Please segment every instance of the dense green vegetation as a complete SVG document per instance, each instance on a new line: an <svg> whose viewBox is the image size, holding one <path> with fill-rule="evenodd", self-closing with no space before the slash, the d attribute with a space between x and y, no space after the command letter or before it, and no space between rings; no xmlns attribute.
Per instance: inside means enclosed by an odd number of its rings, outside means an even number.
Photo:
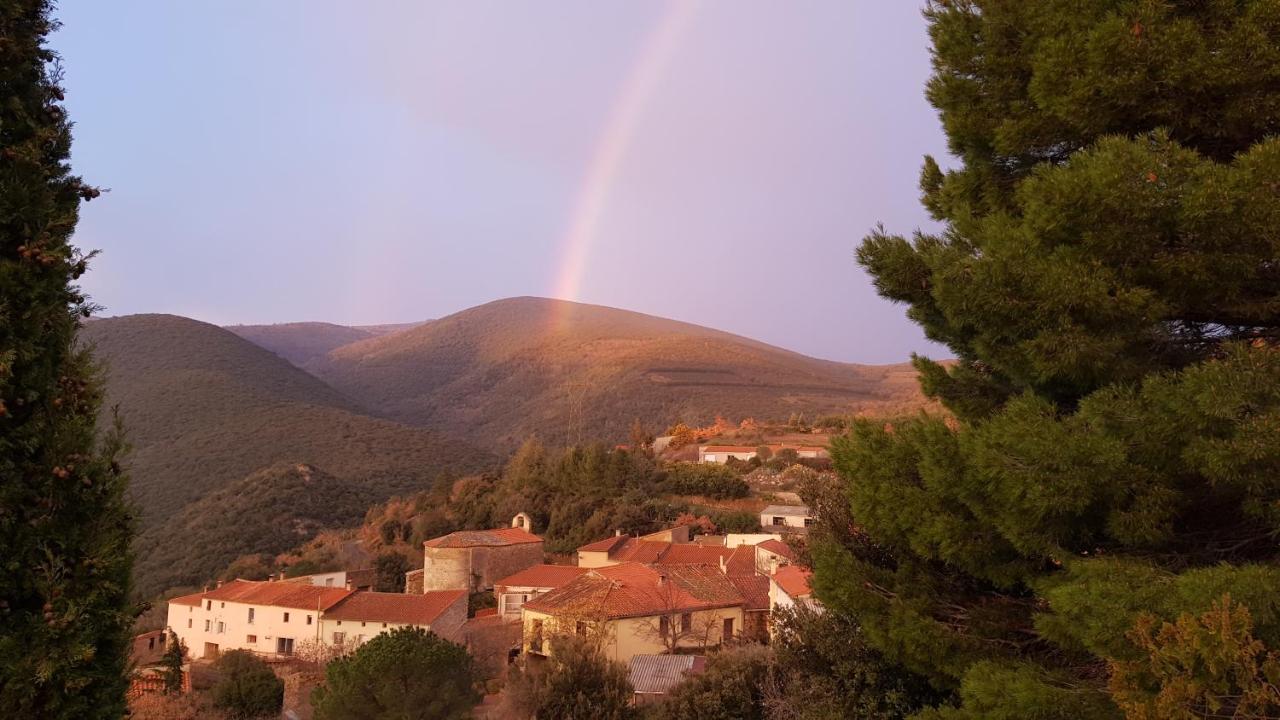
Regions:
<svg viewBox="0 0 1280 720"><path fill-rule="evenodd" d="M511 716L523 720L539 720L543 718L556 718L560 720L631 720L638 715L630 704L632 693L627 666L604 657L591 641L575 636L558 636L555 640L556 653L538 667L513 668L509 691Z"/></svg>
<svg viewBox="0 0 1280 720"><path fill-rule="evenodd" d="M87 257L70 243L81 201L97 197L100 192L70 173L71 134L60 85L62 69L46 42L54 27L49 0L0 0L0 549L0 708L5 716L52 719L119 718L125 710L125 658L131 614L128 605L132 522L125 505L125 478L115 458L121 447L116 435L99 436L96 426L102 390L90 355L74 346L79 322L93 310L74 283L86 270Z"/></svg>
<svg viewBox="0 0 1280 720"><path fill-rule="evenodd" d="M750 487L737 471L722 465L683 462L672 465L667 471L662 486L666 492L681 495L700 495L718 499L746 497L750 492Z"/></svg>
<svg viewBox="0 0 1280 720"><path fill-rule="evenodd" d="M908 305L908 314L960 358L951 369L917 358L924 389L956 414L953 421L925 417L891 426L861 421L833 445L836 466L848 481L846 503L862 532L831 532L816 550L818 595L830 608L858 618L867 642L887 657L959 695L919 718L1115 718L1270 717L1280 713L1274 660L1279 644L1280 445L1275 440L1280 423L1280 192L1280 4L1267 1L1030 3L1014 0L965 1L929 4L936 70L928 91L962 166L944 172L930 159L921 177L925 204L946 230L909 239L876 232L858 253L883 295Z"/></svg>
<svg viewBox="0 0 1280 720"><path fill-rule="evenodd" d="M224 652L215 663L218 678L211 691L214 706L234 720L247 720L278 716L282 709L284 693L284 685L267 664L250 651L234 649Z"/></svg>
<svg viewBox="0 0 1280 720"><path fill-rule="evenodd" d="M382 498L367 488L352 485L312 466L279 464L252 474L193 502L138 539L137 589L145 598L170 587L196 585L206 582L243 554L280 554L305 542L323 530L357 524L369 505Z"/></svg>
<svg viewBox="0 0 1280 720"><path fill-rule="evenodd" d="M540 298L511 298L472 308L414 329L339 348L308 365L324 381L389 417L466 437L480 437L509 450L533 434L560 445L626 440L635 418L650 427L663 427L676 419L703 425L720 413L734 417L782 418L798 410L811 416L859 411L902 412L921 407L922 400L910 366L859 366L818 360L719 331L623 310Z"/></svg>
<svg viewBox="0 0 1280 720"><path fill-rule="evenodd" d="M312 701L317 720L458 720L469 717L480 696L473 685L475 681L471 658L464 647L417 628L407 627L376 635L353 653L330 662L325 669L325 683L314 691Z"/></svg>

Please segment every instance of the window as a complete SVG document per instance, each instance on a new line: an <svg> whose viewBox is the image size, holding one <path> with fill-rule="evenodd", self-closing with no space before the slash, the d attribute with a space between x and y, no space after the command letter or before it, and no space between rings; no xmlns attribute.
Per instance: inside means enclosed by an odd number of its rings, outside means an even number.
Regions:
<svg viewBox="0 0 1280 720"><path fill-rule="evenodd" d="M293 650L294 640L291 638L278 637L277 640L277 654L284 655L293 655Z"/></svg>
<svg viewBox="0 0 1280 720"><path fill-rule="evenodd" d="M387 624L388 623L384 622L381 624L382 628L387 628Z"/></svg>
<svg viewBox="0 0 1280 720"><path fill-rule="evenodd" d="M188 627L189 629L193 627L193 621L190 617L188 620Z"/></svg>
<svg viewBox="0 0 1280 720"><path fill-rule="evenodd" d="M255 617L255 608L250 607L252 608L248 608L248 624L253 624Z"/></svg>
<svg viewBox="0 0 1280 720"><path fill-rule="evenodd" d="M777 526L785 526L785 518L781 516L772 516L772 525Z"/></svg>
<svg viewBox="0 0 1280 720"><path fill-rule="evenodd" d="M532 624L529 647L531 652L543 653L543 620L534 620Z"/></svg>
<svg viewBox="0 0 1280 720"><path fill-rule="evenodd" d="M815 523L814 518L806 517L804 520L804 527L810 527Z"/></svg>
<svg viewBox="0 0 1280 720"><path fill-rule="evenodd" d="M334 645L340 645L344 643L345 639L345 633L336 631L332 635Z"/></svg>
<svg viewBox="0 0 1280 720"><path fill-rule="evenodd" d="M659 630L661 637L667 638L670 633L671 628L670 627L671 623L668 617L664 615L660 617Z"/></svg>
<svg viewBox="0 0 1280 720"><path fill-rule="evenodd" d="M683 613L680 618L680 626L681 632L689 633L692 625L692 617L691 613Z"/></svg>
<svg viewBox="0 0 1280 720"><path fill-rule="evenodd" d="M225 602L220 602L220 609L225 609Z"/></svg>
<svg viewBox="0 0 1280 720"><path fill-rule="evenodd" d="M247 635L246 640L246 644L256 644L257 640L257 635Z"/></svg>
<svg viewBox="0 0 1280 720"><path fill-rule="evenodd" d="M205 632L210 632L211 628L211 620L206 619L205 624Z"/></svg>
<svg viewBox="0 0 1280 720"><path fill-rule="evenodd" d="M726 618L723 622L723 633L722 640L728 641L733 637L734 631L734 618Z"/></svg>
<svg viewBox="0 0 1280 720"><path fill-rule="evenodd" d="M206 601L206 609L211 611L212 607L212 602L213 601L210 600Z"/></svg>
<svg viewBox="0 0 1280 720"><path fill-rule="evenodd" d="M576 621L575 632L579 637L586 637L587 633L587 623L583 621Z"/></svg>
<svg viewBox="0 0 1280 720"><path fill-rule="evenodd" d="M307 614L306 619L306 624L311 626L312 622L312 616Z"/></svg>
<svg viewBox="0 0 1280 720"><path fill-rule="evenodd" d="M325 582L325 586L330 587L332 587L334 583L334 578L326 578Z"/></svg>
<svg viewBox="0 0 1280 720"><path fill-rule="evenodd" d="M284 622L288 622L290 618L290 613L284 611L283 616L283 620Z"/></svg>
<svg viewBox="0 0 1280 720"><path fill-rule="evenodd" d="M225 624L221 621L217 621L217 633L221 634L225 632Z"/></svg>

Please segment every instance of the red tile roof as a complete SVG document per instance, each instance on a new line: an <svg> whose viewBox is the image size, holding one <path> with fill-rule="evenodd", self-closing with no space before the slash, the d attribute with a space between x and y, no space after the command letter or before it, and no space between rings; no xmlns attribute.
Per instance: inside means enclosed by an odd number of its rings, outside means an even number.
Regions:
<svg viewBox="0 0 1280 720"><path fill-rule="evenodd" d="M555 615L568 615L606 619L650 616L659 614L726 607L742 606L746 602L739 590L719 569L700 565L675 565L656 568L637 563L624 564L594 569L571 582L525 603L523 608Z"/></svg>
<svg viewBox="0 0 1280 720"><path fill-rule="evenodd" d="M306 584L283 582L234 580L202 594L203 600L234 602L246 604L317 610L326 610L341 601L353 592L344 588L315 586Z"/></svg>
<svg viewBox="0 0 1280 720"><path fill-rule="evenodd" d="M426 541L425 546L435 548L452 548L504 546L528 543L542 542L542 538L532 534L521 528L512 527L489 530L468 530L460 531Z"/></svg>
<svg viewBox="0 0 1280 720"><path fill-rule="evenodd" d="M785 543L776 539L769 539L757 544L757 546L793 561L797 558L793 549Z"/></svg>
<svg viewBox="0 0 1280 720"><path fill-rule="evenodd" d="M732 553L726 560L724 566L725 572L731 576L751 576L756 574L756 551L754 545L740 545L733 549Z"/></svg>
<svg viewBox="0 0 1280 720"><path fill-rule="evenodd" d="M495 582L495 586L556 588L566 584L587 572L589 568L561 565L547 565L543 564L527 568Z"/></svg>
<svg viewBox="0 0 1280 720"><path fill-rule="evenodd" d="M622 535L607 538L587 544L578 548L578 552L612 552L619 546L633 539L628 536Z"/></svg>
<svg viewBox="0 0 1280 720"><path fill-rule="evenodd" d="M446 590L417 594L391 593L364 591L355 592L325 613L325 620L363 621L418 625L430 625L445 611L459 601L465 602L467 592L463 590Z"/></svg>
<svg viewBox="0 0 1280 720"><path fill-rule="evenodd" d="M610 559L616 562L636 562L654 564L702 564L718 566L722 559L729 557L729 551L722 547L701 545L694 543L674 543L667 541L656 541L623 536L601 540L577 548L581 552L607 552Z"/></svg>
<svg viewBox="0 0 1280 720"><path fill-rule="evenodd" d="M731 555L731 551L723 547L711 546L705 546L694 544L669 544L654 562L664 565L687 564L698 564L719 567L722 559L726 559Z"/></svg>
<svg viewBox="0 0 1280 720"><path fill-rule="evenodd" d="M779 567L772 578L786 594L794 598L804 597L812 594L810 585L811 571L794 565Z"/></svg>
<svg viewBox="0 0 1280 720"><path fill-rule="evenodd" d="M201 592L199 593L190 594L172 598L167 601L170 604L197 606L201 604L205 593Z"/></svg>
<svg viewBox="0 0 1280 720"><path fill-rule="evenodd" d="M753 611L768 610L770 606L770 600L769 596L770 586L769 578L761 575L745 575L741 576L732 576L728 579L733 583L745 600L744 610Z"/></svg>

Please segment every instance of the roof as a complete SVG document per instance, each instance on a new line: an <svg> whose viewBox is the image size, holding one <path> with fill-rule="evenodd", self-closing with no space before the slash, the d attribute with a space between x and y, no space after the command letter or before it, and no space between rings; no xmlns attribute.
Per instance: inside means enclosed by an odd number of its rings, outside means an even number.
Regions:
<svg viewBox="0 0 1280 720"><path fill-rule="evenodd" d="M699 446L699 451L703 453L712 452L756 452L759 446L714 445Z"/></svg>
<svg viewBox="0 0 1280 720"><path fill-rule="evenodd" d="M588 572L588 568L584 568L576 566L540 564L524 569L495 582L495 586L533 587L542 588L557 588Z"/></svg>
<svg viewBox="0 0 1280 720"><path fill-rule="evenodd" d="M609 559L619 562L635 562L655 564L701 564L718 566L722 559L729 557L729 551L721 546L713 546L694 543L677 543L622 536L598 541L579 547L578 552L607 552Z"/></svg>
<svg viewBox="0 0 1280 720"><path fill-rule="evenodd" d="M719 566L722 559L726 559L732 552L721 546L706 546L694 544L669 544L660 554L654 562L665 565L686 564L697 564Z"/></svg>
<svg viewBox="0 0 1280 720"><path fill-rule="evenodd" d="M678 565L654 567L638 563L625 563L617 565L594 569L565 585L537 597L522 605L526 609L556 615L571 615L605 619L649 616L671 612L681 612L743 605L745 601L738 589L719 568L697 565Z"/></svg>
<svg viewBox="0 0 1280 720"><path fill-rule="evenodd" d="M686 675L705 672L705 657L690 655L648 655L640 654L632 656L629 665L630 682L635 693L665 693L685 679Z"/></svg>
<svg viewBox="0 0 1280 720"><path fill-rule="evenodd" d="M159 663L165 652L168 633L164 630L154 630L134 636L131 646L131 658L138 667L142 667Z"/></svg>
<svg viewBox="0 0 1280 720"><path fill-rule="evenodd" d="M582 546L577 549L580 552L612 552L619 546L628 541L633 539L628 536L622 535L615 536L592 542Z"/></svg>
<svg viewBox="0 0 1280 720"><path fill-rule="evenodd" d="M754 545L738 545L726 559L724 566L725 573L732 576L749 576L757 574L756 563L756 550Z"/></svg>
<svg viewBox="0 0 1280 720"><path fill-rule="evenodd" d="M745 600L744 610L751 611L770 610L770 582L768 577L761 575L742 575L740 576L730 576L729 580L733 583Z"/></svg>
<svg viewBox="0 0 1280 720"><path fill-rule="evenodd" d="M810 583L812 571L793 565L779 567L772 577L773 581L777 583L781 590L791 597L796 598L807 596L812 594Z"/></svg>
<svg viewBox="0 0 1280 720"><path fill-rule="evenodd" d="M793 549L785 543L779 540L774 539L770 539L757 544L757 546L793 561L797 558Z"/></svg>
<svg viewBox="0 0 1280 720"><path fill-rule="evenodd" d="M203 601L204 593L200 592L171 598L166 603L173 604L195 606L200 605Z"/></svg>
<svg viewBox="0 0 1280 720"><path fill-rule="evenodd" d="M800 505L769 505L760 512L761 515L778 515L805 516L807 517L811 515L810 509L806 506Z"/></svg>
<svg viewBox="0 0 1280 720"><path fill-rule="evenodd" d="M213 590L202 593L203 600L324 611L335 605L353 592L344 588L319 586L309 584L274 581L250 581L236 579Z"/></svg>
<svg viewBox="0 0 1280 720"><path fill-rule="evenodd" d="M325 613L325 619L340 620L383 622L413 625L430 625L444 612L455 603L466 598L467 592L463 590L444 590L417 594L393 593L366 591L357 591Z"/></svg>
<svg viewBox="0 0 1280 720"><path fill-rule="evenodd" d="M541 542L542 538L520 528L511 527L488 530L469 530L459 531L440 537L429 540L424 543L425 547L440 548L492 547Z"/></svg>

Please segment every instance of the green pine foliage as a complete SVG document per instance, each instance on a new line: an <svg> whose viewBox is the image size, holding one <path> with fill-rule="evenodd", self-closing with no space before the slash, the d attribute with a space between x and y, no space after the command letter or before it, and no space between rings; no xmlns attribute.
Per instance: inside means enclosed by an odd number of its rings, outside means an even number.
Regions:
<svg viewBox="0 0 1280 720"><path fill-rule="evenodd" d="M688 462L674 463L667 471L663 483L663 489L670 493L680 495L701 495L706 497L719 499L740 498L746 497L750 492L750 486L737 472L723 465Z"/></svg>
<svg viewBox="0 0 1280 720"><path fill-rule="evenodd" d="M924 203L945 229L909 239L877 231L858 253L882 295L907 305L909 316L958 357L950 367L917 357L923 388L955 415L892 423L857 422L832 448L858 534L827 533L815 549L817 593L828 606L858 618L868 642L887 657L960 697L919 715L928 718L1123 718L1107 681L1114 668L1150 657L1159 644L1137 642L1136 624L1202 616L1228 595L1251 613L1258 657L1280 648L1275 588L1280 587L1280 442L1280 139L1280 5L1270 0L1029 2L1022 0L936 0L928 5L936 71L927 89L961 165L946 171L929 158L922 174ZM1150 673L1150 693L1166 699L1158 684L1175 677L1182 688L1211 687L1224 670L1195 664L1182 675ZM1192 692L1177 696L1184 709L1210 705ZM1215 710L1230 717L1239 698Z"/></svg>
<svg viewBox="0 0 1280 720"><path fill-rule="evenodd" d="M0 706L9 717L70 718L112 718L124 714L125 658L132 609L128 608L131 520L124 501L125 480L114 458L121 445L115 433L99 438L96 427L100 395L97 375L89 354L74 347L79 321L92 310L73 282L85 272L87 257L70 244L80 203L100 193L69 172L70 128L62 103L59 60L44 44L54 25L47 0L3 0L0 4L0 549Z"/></svg>
<svg viewBox="0 0 1280 720"><path fill-rule="evenodd" d="M604 656L592 642L575 636L562 636L555 639L555 653L543 663L514 671L508 693L512 717L527 720L554 718L558 720L635 720L637 714L631 704L633 694L627 667Z"/></svg>
<svg viewBox="0 0 1280 720"><path fill-rule="evenodd" d="M768 717L766 703L773 657L767 647L752 644L720 651L707 659L705 671L691 676L672 689L663 703L653 707L646 717L655 720L662 718L697 718L701 720L764 720Z"/></svg>
<svg viewBox="0 0 1280 720"><path fill-rule="evenodd" d="M327 665L325 683L314 691L312 700L317 720L459 720L470 716L471 710L481 698L474 685L475 679L472 660L465 648L418 628L405 627L375 636L352 654L335 660Z"/></svg>
<svg viewBox="0 0 1280 720"><path fill-rule="evenodd" d="M161 659L161 667L160 674L164 683L164 693L169 694L176 694L182 692L183 680L183 666L186 661L186 646L179 637L171 631L166 634L167 645Z"/></svg>
<svg viewBox="0 0 1280 720"><path fill-rule="evenodd" d="M211 690L214 705L235 720L245 720L278 716L283 705L284 683L272 670L268 664L248 650L231 650L222 654L215 665L220 677Z"/></svg>

